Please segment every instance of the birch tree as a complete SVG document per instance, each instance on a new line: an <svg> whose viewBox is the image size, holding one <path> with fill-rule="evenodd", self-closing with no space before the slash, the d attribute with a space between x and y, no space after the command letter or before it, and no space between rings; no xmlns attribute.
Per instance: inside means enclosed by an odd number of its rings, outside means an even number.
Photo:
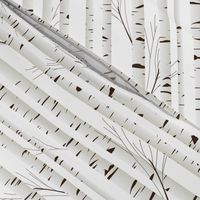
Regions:
<svg viewBox="0 0 200 200"><path fill-rule="evenodd" d="M60 31L65 34L69 34L69 30L70 18L70 0L60 0Z"/></svg>
<svg viewBox="0 0 200 200"><path fill-rule="evenodd" d="M112 49L111 51L112 43L112 4L111 0L103 0L103 4L102 5L103 9L103 13L102 30L102 55L106 62L111 63L111 55Z"/></svg>
<svg viewBox="0 0 200 200"><path fill-rule="evenodd" d="M199 127L200 121L200 34L199 36L200 28L200 1L198 1L192 0L194 1L190 1L191 19L191 26L193 41L193 52L194 56L193 59L193 64L195 72L195 112L196 123Z"/></svg>
<svg viewBox="0 0 200 200"><path fill-rule="evenodd" d="M143 87L145 86L145 45L144 26L144 4L143 0L133 0L131 1L132 5L132 9L131 13L132 17L132 42L132 62L133 62L132 66L133 74L133 78L135 81L135 82L139 84Z"/></svg>
<svg viewBox="0 0 200 200"><path fill-rule="evenodd" d="M85 28L86 33L85 36L86 34L85 41L85 45L87 48L92 50L94 47L94 0L86 0L86 30Z"/></svg>
<svg viewBox="0 0 200 200"><path fill-rule="evenodd" d="M169 104L170 106L171 102L171 82L170 55L170 34L169 30L170 30L168 15L167 10L167 1L165 0L157 0L158 11L159 25L159 38L160 36L159 45L159 66L160 66L159 70L160 72L159 77L159 81L160 87L159 87L157 96L163 101Z"/></svg>
<svg viewBox="0 0 200 200"><path fill-rule="evenodd" d="M169 199L200 199L192 192L188 191L186 186L182 187L174 180L164 174L165 159L175 161L178 170L181 164L187 170L199 177L199 156L200 142L198 137L199 130L185 122L181 121L181 116L174 112L172 117L158 108L166 105L157 100L155 104L147 100L149 93L142 90L135 84L136 89L143 91L144 97L123 89L94 71L90 68L84 67L84 63L75 58L77 51L66 52L60 49L57 43L50 40L49 35L54 33L49 25L47 30L42 26L47 32L42 34L19 17L13 16L13 11L8 9L1 9L2 21L0 32L1 46L0 63L0 115L1 119L0 127L7 135L10 130L12 135L10 139L1 135L1 148L6 147L6 151L12 151L20 161L27 164L29 169L38 174L39 179L45 178L45 183L49 182L66 191L70 188L70 193L74 199L90 199L87 195L90 189L83 187L79 189L76 182L62 175L72 173L79 180L106 199ZM41 154L51 160L48 165L23 146L21 140L24 140L41 151ZM81 55L92 58L86 48L80 48ZM163 165L159 166L157 164L158 152L164 159ZM5 26L8 25L19 34L11 34ZM72 48L81 46L70 38ZM104 62L99 57L95 57L97 64ZM91 199L95 199L96 193L91 192ZM6 129L2 124L9 120ZM129 83L129 78L119 73ZM110 67L111 71L118 72L115 68ZM20 141L13 139L14 134ZM55 35L61 40L61 36ZM5 180L9 179L9 175Z"/></svg>

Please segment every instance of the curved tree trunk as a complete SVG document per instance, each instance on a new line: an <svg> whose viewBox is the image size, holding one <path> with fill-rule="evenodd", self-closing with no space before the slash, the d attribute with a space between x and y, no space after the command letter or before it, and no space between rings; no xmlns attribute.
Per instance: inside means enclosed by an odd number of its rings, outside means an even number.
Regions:
<svg viewBox="0 0 200 200"><path fill-rule="evenodd" d="M93 1L95 0L86 0L86 29L85 46L90 49L93 49L94 48L93 44L94 40L94 35L93 37L94 31L94 3Z"/></svg>
<svg viewBox="0 0 200 200"><path fill-rule="evenodd" d="M65 34L69 34L69 24L70 24L69 20L70 16L69 8L70 0L60 0L60 31Z"/></svg>
<svg viewBox="0 0 200 200"><path fill-rule="evenodd" d="M112 16L112 4L111 0L103 0L103 17L102 34L102 54L104 59L109 63L111 63L111 50L112 34L111 36L112 30L112 20L111 22Z"/></svg>
<svg viewBox="0 0 200 200"><path fill-rule="evenodd" d="M135 81L137 83L144 87L145 85L145 47L144 28L144 4L143 0L132 0L132 12L131 10L132 18L132 62L133 78Z"/></svg>
<svg viewBox="0 0 200 200"><path fill-rule="evenodd" d="M170 35L169 28L170 30L169 23L169 22L167 10L167 1L165 0L157 0L158 11L159 25L159 34L160 38L159 43L159 59L160 57L159 69L160 73L159 74L159 82L160 86L158 89L158 93L157 95L159 99L169 104L171 104L171 78L170 73L171 75L170 68Z"/></svg>

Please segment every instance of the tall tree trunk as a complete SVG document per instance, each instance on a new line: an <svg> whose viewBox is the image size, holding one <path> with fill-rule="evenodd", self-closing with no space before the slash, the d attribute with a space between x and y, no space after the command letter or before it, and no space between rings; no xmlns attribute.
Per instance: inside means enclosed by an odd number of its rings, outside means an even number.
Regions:
<svg viewBox="0 0 200 200"><path fill-rule="evenodd" d="M86 31L85 46L90 49L91 49L95 48L93 46L94 38L93 33L94 35L94 7L93 2L94 4L93 0L86 0Z"/></svg>
<svg viewBox="0 0 200 200"><path fill-rule="evenodd" d="M65 34L69 34L69 23L70 25L69 20L70 16L69 9L69 5L70 1L68 0L60 0L60 31Z"/></svg>
<svg viewBox="0 0 200 200"><path fill-rule="evenodd" d="M169 22L167 10L168 10L167 5L167 1L165 0L157 0L158 11L159 23L159 33L160 37L159 44L159 53L160 63L159 68L160 72L159 77L159 82L160 86L158 90L158 98L163 101L169 104L171 104L171 78L170 73L171 75L170 68L170 33L169 28L170 30L169 23Z"/></svg>
<svg viewBox="0 0 200 200"><path fill-rule="evenodd" d="M174 1L175 5L175 18L177 29L177 37L178 59L178 68L179 82L178 80L179 85L178 90L179 88L179 112L183 114L185 117L194 122L195 110L195 90L198 91L198 90L192 88L195 88L194 81L194 76L193 55L193 40L191 36L191 30L190 23L191 25L190 17L186 18L181 17L185 14L187 16L191 16L189 4L189 0L187 0L183 2L180 0L176 0L178 1Z"/></svg>
<svg viewBox="0 0 200 200"><path fill-rule="evenodd" d="M111 45L112 40L111 36L112 22L112 4L111 0L103 0L103 17L102 34L102 54L104 59L109 63L111 63Z"/></svg>
<svg viewBox="0 0 200 200"><path fill-rule="evenodd" d="M60 1L58 0L43 0L43 20L44 20L48 23L57 28L59 28L59 7Z"/></svg>
<svg viewBox="0 0 200 200"><path fill-rule="evenodd" d="M178 96L179 112L182 114L184 114L184 87L183 85L184 81L183 74L184 76L183 66L183 62L182 43L183 45L182 36L182 26L180 21L180 17L179 9L180 6L178 1L176 1L175 3L174 1L175 7L175 17L177 33L177 45L178 63Z"/></svg>
<svg viewBox="0 0 200 200"><path fill-rule="evenodd" d="M191 0L193 1L190 1L191 9L191 27L193 39L193 48L194 59L193 64L195 72L195 119L196 123L200 128L200 33L200 1L195 0Z"/></svg>
<svg viewBox="0 0 200 200"><path fill-rule="evenodd" d="M23 7L27 9L31 12L34 12L34 0L23 0L22 5Z"/></svg>
<svg viewBox="0 0 200 200"><path fill-rule="evenodd" d="M132 12L131 10L132 18L132 63L133 77L135 81L139 84L144 87L145 85L145 47L144 28L144 4L143 0L132 0Z"/></svg>

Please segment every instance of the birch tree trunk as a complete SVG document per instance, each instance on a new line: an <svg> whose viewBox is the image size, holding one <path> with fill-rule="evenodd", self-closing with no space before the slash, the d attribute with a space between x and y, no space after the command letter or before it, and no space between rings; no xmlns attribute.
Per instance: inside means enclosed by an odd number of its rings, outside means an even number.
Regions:
<svg viewBox="0 0 200 200"><path fill-rule="evenodd" d="M195 114L195 96L194 73L193 58L194 60L193 51L193 42L191 30L191 24L190 17L186 18L181 17L184 15L191 16L189 4L189 0L184 1L176 0L178 1L174 1L175 5L175 18L177 29L177 39L178 61L178 76L179 82L178 80L179 100L179 112L181 113L187 118L191 121L195 122L194 118Z"/></svg>
<svg viewBox="0 0 200 200"><path fill-rule="evenodd" d="M160 87L158 89L158 98L163 101L169 104L171 104L171 90L170 61L170 38L169 25L169 21L167 11L167 1L165 0L157 0L158 11L159 23L159 36L160 34L159 47L160 51L159 52L160 63L159 68L160 69L159 80Z"/></svg>
<svg viewBox="0 0 200 200"><path fill-rule="evenodd" d="M34 0L23 0L22 5L23 7L27 9L31 12L34 12Z"/></svg>
<svg viewBox="0 0 200 200"><path fill-rule="evenodd" d="M86 31L85 46L90 49L91 49L95 48L93 47L94 37L93 35L94 31L94 4L93 0L86 0Z"/></svg>
<svg viewBox="0 0 200 200"><path fill-rule="evenodd" d="M56 0L43 0L43 20L55 27L58 28L59 28L59 7L60 1Z"/></svg>
<svg viewBox="0 0 200 200"><path fill-rule="evenodd" d="M112 30L111 32L112 24L111 20L112 18L111 16L112 12L112 4L111 0L103 0L103 17L102 34L102 54L104 59L109 63L111 63L111 55L112 37Z"/></svg>
<svg viewBox="0 0 200 200"><path fill-rule="evenodd" d="M183 81L184 83L183 74L183 63L182 42L183 44L182 37L182 27L179 16L180 15L179 8L180 6L178 1L177 1L173 3L175 4L175 21L177 28L176 26L177 32L177 45L178 63L178 96L179 112L183 114L184 112L184 90Z"/></svg>
<svg viewBox="0 0 200 200"><path fill-rule="evenodd" d="M137 83L144 87L145 85L145 47L144 28L144 4L143 0L132 0L132 12L131 10L132 18L132 63L133 77L136 82Z"/></svg>
<svg viewBox="0 0 200 200"><path fill-rule="evenodd" d="M69 34L69 22L70 24L69 19L70 18L69 7L70 1L68 0L60 0L60 31L65 34Z"/></svg>
<svg viewBox="0 0 200 200"><path fill-rule="evenodd" d="M190 1L191 11L191 27L193 39L193 53L194 55L193 60L194 58L193 64L195 72L195 111L196 123L199 127L200 121L200 33L200 1L194 0L192 1Z"/></svg>

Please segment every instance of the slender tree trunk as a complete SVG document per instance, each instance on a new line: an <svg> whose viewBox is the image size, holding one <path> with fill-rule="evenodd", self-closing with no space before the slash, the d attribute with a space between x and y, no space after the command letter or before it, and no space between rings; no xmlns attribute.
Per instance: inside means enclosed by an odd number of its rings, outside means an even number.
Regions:
<svg viewBox="0 0 200 200"><path fill-rule="evenodd" d="M31 12L34 12L34 0L23 0L22 5L23 7L27 9Z"/></svg>
<svg viewBox="0 0 200 200"><path fill-rule="evenodd" d="M70 18L69 7L70 1L68 0L60 0L60 31L64 33L65 34L69 34L69 23L70 25L69 18Z"/></svg>
<svg viewBox="0 0 200 200"><path fill-rule="evenodd" d="M59 28L59 7L60 1L56 0L43 0L43 20L44 20L48 23L57 28Z"/></svg>
<svg viewBox="0 0 200 200"><path fill-rule="evenodd" d="M174 3L175 5L175 14L177 34L177 42L178 66L178 96L179 112L183 114L184 114L184 87L183 82L184 84L184 77L183 79L184 74L183 67L183 62L182 43L183 45L182 36L182 26L179 18L180 14L179 12L180 6L178 1Z"/></svg>
<svg viewBox="0 0 200 200"><path fill-rule="evenodd" d="M132 12L131 10L132 18L132 63L133 77L135 81L139 84L144 87L145 85L145 47L144 28L144 4L143 0L132 0Z"/></svg>
<svg viewBox="0 0 200 200"><path fill-rule="evenodd" d="M112 20L112 4L111 0L103 0L103 17L102 34L102 54L104 59L109 63L111 63L111 50L112 40L111 36L112 23L111 18Z"/></svg>
<svg viewBox="0 0 200 200"><path fill-rule="evenodd" d="M178 80L179 98L179 112L183 114L185 117L194 122L195 110L195 91L194 76L193 55L193 42L190 24L191 24L190 17L186 18L181 17L185 14L187 16L191 16L189 4L189 0L187 0L183 2L180 0L176 0L178 1L174 1L175 5L175 18L177 29L177 39L178 61L178 76L179 82Z"/></svg>
<svg viewBox="0 0 200 200"><path fill-rule="evenodd" d="M95 0L86 0L86 32L85 45L87 48L92 49L94 48L93 44L94 40L94 35L93 37L94 31L94 3L93 1Z"/></svg>
<svg viewBox="0 0 200 200"><path fill-rule="evenodd" d="M159 53L160 63L159 68L160 72L159 77L159 82L160 86L158 89L158 98L163 101L169 104L171 104L171 78L170 73L171 75L170 68L170 32L169 21L167 11L167 1L165 0L157 0L158 11L159 23L159 34L160 38L159 43L159 49L160 49Z"/></svg>
<svg viewBox="0 0 200 200"><path fill-rule="evenodd" d="M200 1L195 0L191 0L193 1L190 1L191 11L191 27L193 39L193 53L194 55L193 60L194 58L193 64L195 72L195 112L195 119L196 123L200 128L200 33Z"/></svg>

